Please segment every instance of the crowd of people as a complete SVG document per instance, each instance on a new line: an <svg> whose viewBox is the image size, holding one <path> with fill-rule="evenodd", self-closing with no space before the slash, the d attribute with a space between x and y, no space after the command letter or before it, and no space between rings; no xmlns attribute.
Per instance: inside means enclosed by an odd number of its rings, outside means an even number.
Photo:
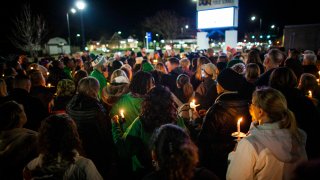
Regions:
<svg viewBox="0 0 320 180"><path fill-rule="evenodd" d="M127 51L122 55L118 53L108 56L85 53L69 55L62 55L57 58L47 57L31 63L26 56L0 60L0 179L140 179L151 180L166 179L170 180L211 179L299 179L315 176L320 177L316 172L320 167L320 146L317 130L320 124L320 51L316 52L311 50L299 51L293 48L287 51L277 48L264 49L252 48L244 52L238 52L232 48L225 53L221 51L215 53L212 48L199 52L177 54L173 51L148 53L144 47L139 52ZM240 137L241 131L246 135Z"/></svg>

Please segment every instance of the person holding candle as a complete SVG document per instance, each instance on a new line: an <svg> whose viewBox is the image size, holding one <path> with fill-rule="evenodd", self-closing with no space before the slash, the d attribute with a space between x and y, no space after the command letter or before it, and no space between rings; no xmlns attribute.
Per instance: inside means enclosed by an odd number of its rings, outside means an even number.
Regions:
<svg viewBox="0 0 320 180"><path fill-rule="evenodd" d="M126 74L123 70L119 69L118 69L114 71L113 72L111 76L110 83L107 84L106 87L103 88L101 97L102 101L106 104L109 109L111 109L114 104L116 104L121 97L123 95L128 93L129 91L129 84L130 82Z"/></svg>
<svg viewBox="0 0 320 180"><path fill-rule="evenodd" d="M316 77L314 75L307 73L303 73L301 77L299 82L298 89L300 89L301 90L303 94L307 94L309 90L310 91L311 91L313 95L312 99L311 99L314 104L318 107L319 110L320 106L319 102L320 98L320 88L317 81Z"/></svg>
<svg viewBox="0 0 320 180"><path fill-rule="evenodd" d="M164 124L170 123L179 125L181 127L186 128L182 119L177 117L177 113L172 96L170 91L167 87L161 86L156 86L149 91L142 103L141 112L140 114L126 130L124 134L117 123L119 117L117 115L112 118L113 138L115 143L117 147L118 153L121 157L130 159L132 166L131 170L133 174L132 175L137 179L141 179L147 173L151 171L152 167L151 158L148 147L151 139L152 133L159 127Z"/></svg>
<svg viewBox="0 0 320 180"><path fill-rule="evenodd" d="M308 136L307 140L306 149L309 159L313 158L320 157L320 147L318 139L318 132L314 127L320 125L320 114L316 107L313 103L311 99L306 96L308 94L303 94L297 87L297 80L292 70L282 67L274 70L270 77L269 85L273 88L278 90L285 96L289 108L294 114L297 122L300 128L306 132Z"/></svg>
<svg viewBox="0 0 320 180"><path fill-rule="evenodd" d="M253 119L253 123L249 132L249 136L242 139L238 144L235 151L230 153L229 156L230 162L226 176L226 180L238 179L236 180L247 179L290 179L295 167L299 162L307 160L307 155L305 150L306 136L305 132L298 128L293 112L289 109L285 98L281 92L272 88L264 88L258 89L253 93L252 102L250 106L250 113ZM255 122L261 122L260 125Z"/></svg>
<svg viewBox="0 0 320 180"><path fill-rule="evenodd" d="M209 109L212 105L218 96L216 85L217 84L216 80L218 75L218 71L217 67L213 64L212 63L209 63L202 65L203 80L199 86L197 88L195 92L195 96L198 101L200 104L199 110L200 109Z"/></svg>
<svg viewBox="0 0 320 180"><path fill-rule="evenodd" d="M113 104L109 114L110 118L111 118L115 115L119 115L119 110L121 109L125 109L126 113L126 122L122 124L122 129L125 131L131 124L139 115L141 111L141 104L145 96L154 86L154 82L153 78L151 74L147 72L139 71L134 75L132 80L129 86L129 91L131 92L122 95L117 101L117 102Z"/></svg>
<svg viewBox="0 0 320 180"><path fill-rule="evenodd" d="M200 164L201 165L213 171L222 179L224 179L228 165L227 158L229 152L233 150L236 143L235 138L231 136L233 132L237 132L237 121L242 116L241 129L242 132L247 132L249 129L251 121L251 117L249 111L248 102L251 101L243 96L243 91L250 91L247 85L248 83L244 77L230 68L226 68L218 74L217 83L217 92L220 94L213 105L208 110L203 120L203 123L197 140L197 144L199 148Z"/></svg>

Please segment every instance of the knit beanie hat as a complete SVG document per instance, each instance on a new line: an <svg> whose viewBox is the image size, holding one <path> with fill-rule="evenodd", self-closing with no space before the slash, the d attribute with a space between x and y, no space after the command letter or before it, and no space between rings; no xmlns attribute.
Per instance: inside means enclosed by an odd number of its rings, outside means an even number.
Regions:
<svg viewBox="0 0 320 180"><path fill-rule="evenodd" d="M228 68L233 66L234 65L239 63L243 63L244 65L244 62L242 60L238 59L234 59L230 61L229 61L227 65Z"/></svg>
<svg viewBox="0 0 320 180"><path fill-rule="evenodd" d="M241 91L245 89L247 84L245 78L241 75L236 72L230 68L225 68L227 69L222 70L218 76L217 79L218 83L223 87L223 89L231 91Z"/></svg>

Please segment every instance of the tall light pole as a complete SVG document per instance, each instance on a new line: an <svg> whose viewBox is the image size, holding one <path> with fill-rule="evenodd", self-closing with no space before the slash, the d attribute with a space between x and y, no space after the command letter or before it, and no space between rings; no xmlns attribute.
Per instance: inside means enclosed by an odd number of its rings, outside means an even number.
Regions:
<svg viewBox="0 0 320 180"><path fill-rule="evenodd" d="M70 29L69 16L69 12L66 13L67 20L68 34L68 41L70 48L71 46L71 36ZM72 8L71 9L70 11L74 14L75 12L76 14L76 9Z"/></svg>
<svg viewBox="0 0 320 180"><path fill-rule="evenodd" d="M259 18L259 29L261 33L262 23L262 18ZM255 21L256 20L256 16L251 16L251 21Z"/></svg>
<svg viewBox="0 0 320 180"><path fill-rule="evenodd" d="M78 1L76 2L76 6L80 11L81 25L82 41L82 50L86 49L85 48L85 36L84 27L83 16L83 12L81 12L85 9L86 5L84 1Z"/></svg>

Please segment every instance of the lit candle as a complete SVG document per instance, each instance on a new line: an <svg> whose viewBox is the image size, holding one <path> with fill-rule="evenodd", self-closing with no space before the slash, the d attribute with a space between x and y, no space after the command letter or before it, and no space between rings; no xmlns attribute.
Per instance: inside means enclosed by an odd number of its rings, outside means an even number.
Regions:
<svg viewBox="0 0 320 180"><path fill-rule="evenodd" d="M319 81L320 78L316 80L319 85L320 79Z"/></svg>
<svg viewBox="0 0 320 180"><path fill-rule="evenodd" d="M49 84L46 86L50 88L51 87L51 83L47 83Z"/></svg>
<svg viewBox="0 0 320 180"><path fill-rule="evenodd" d="M2 77L5 77L5 74L2 74Z"/></svg>
<svg viewBox="0 0 320 180"><path fill-rule="evenodd" d="M29 68L32 70L35 68L31 67Z"/></svg>
<svg viewBox="0 0 320 180"><path fill-rule="evenodd" d="M319 77L320 75L320 71L318 71Z"/></svg>
<svg viewBox="0 0 320 180"><path fill-rule="evenodd" d="M200 105L198 104L197 106L195 103L195 99L193 99L191 103L190 101L190 108L191 108L195 111L196 111L196 107Z"/></svg>
<svg viewBox="0 0 320 180"><path fill-rule="evenodd" d="M240 128L240 122L242 121L242 117L238 119L237 123L237 127L238 139L240 136L241 131Z"/></svg>
<svg viewBox="0 0 320 180"><path fill-rule="evenodd" d="M311 98L312 98L312 91L310 89L308 92L308 97Z"/></svg>
<svg viewBox="0 0 320 180"><path fill-rule="evenodd" d="M47 76L49 76L49 74L51 73L47 72Z"/></svg>
<svg viewBox="0 0 320 180"><path fill-rule="evenodd" d="M157 65L158 61L156 58L153 62L154 62L155 65L156 63Z"/></svg>
<svg viewBox="0 0 320 180"><path fill-rule="evenodd" d="M120 114L121 118L124 118L124 110L122 109L120 109Z"/></svg>

